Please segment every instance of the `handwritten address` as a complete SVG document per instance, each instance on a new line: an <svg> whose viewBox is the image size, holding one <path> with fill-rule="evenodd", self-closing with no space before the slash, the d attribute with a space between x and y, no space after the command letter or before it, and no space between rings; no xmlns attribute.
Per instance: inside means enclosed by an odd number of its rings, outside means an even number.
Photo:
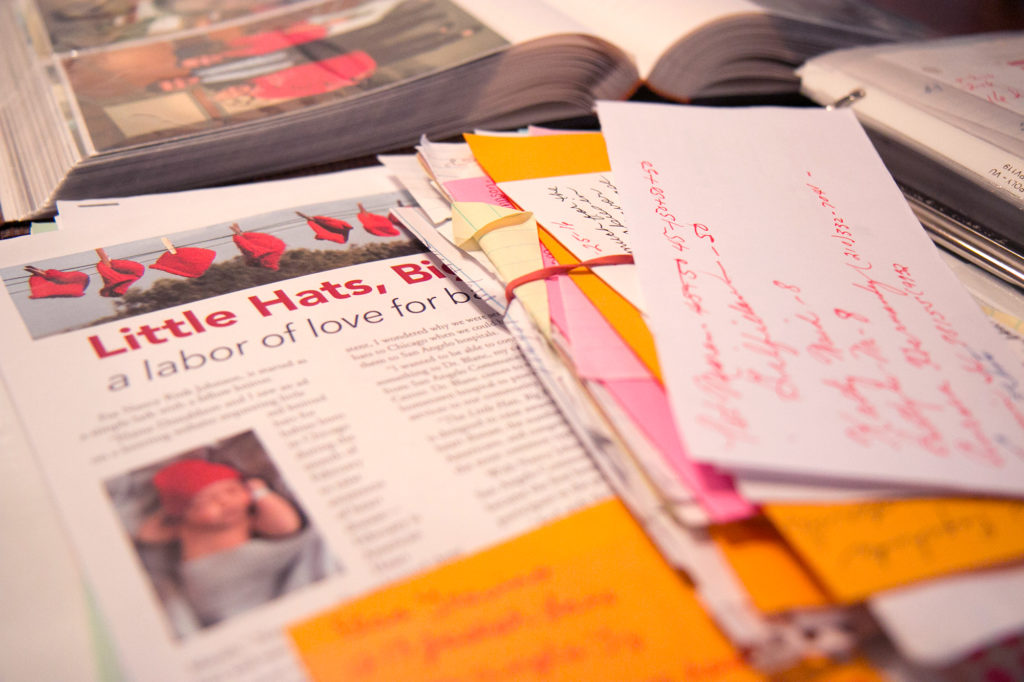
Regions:
<svg viewBox="0 0 1024 682"><path fill-rule="evenodd" d="M1021 393L1011 374L987 357L972 350L918 278L912 266L901 262L875 263L862 247L861 228L849 221L824 187L807 171L804 186L819 209L854 296L839 291L833 299L844 303L832 305L818 292L806 292L799 273L780 273L750 295L730 272L730 262L713 225L684 218L672 203L655 162L643 159L639 163L654 225L659 226L661 242L672 254L680 303L696 316L699 368L691 374L697 422L719 435L724 448L759 442L744 405L754 391L784 403L802 401L808 394L834 396L846 439L860 447L923 450L943 459L955 453L992 468L1005 465L1006 444L988 432L968 397L945 377L946 368L939 359L951 357L949 352L936 353L935 342L950 348L960 370L1015 396ZM822 367L811 380L793 368L799 363ZM784 311L781 320L761 311L769 291L773 309ZM919 389L921 376L934 387L924 399ZM925 334L919 321L923 315L934 333Z"/></svg>

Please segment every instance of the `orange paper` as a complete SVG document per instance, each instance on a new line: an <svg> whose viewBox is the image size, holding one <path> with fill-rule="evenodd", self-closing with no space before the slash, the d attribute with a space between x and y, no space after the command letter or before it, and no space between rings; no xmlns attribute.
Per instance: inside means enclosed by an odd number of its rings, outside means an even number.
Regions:
<svg viewBox="0 0 1024 682"><path fill-rule="evenodd" d="M518 180L610 171L610 164L602 134L594 132L559 135L531 136L493 136L468 134L464 135L476 160L496 183Z"/></svg>
<svg viewBox="0 0 1024 682"><path fill-rule="evenodd" d="M292 637L315 680L445 681L510 680L753 680L762 678L746 666L727 640L716 630L696 600L692 588L667 565L623 507L611 500L504 544L334 610L290 629Z"/></svg>
<svg viewBox="0 0 1024 682"><path fill-rule="evenodd" d="M748 520L709 527L710 535L740 579L755 605L764 614L774 614L796 609L822 607L830 604L831 600L769 522L763 517L756 517Z"/></svg>
<svg viewBox="0 0 1024 682"><path fill-rule="evenodd" d="M511 541L325 613L290 628L290 634L312 678L318 682L350 681L412 682L647 681L739 682L770 679L749 667L715 627L697 602L692 587L666 564L623 506L613 499ZM864 661L835 665L818 661L772 679L806 682L881 682L882 678Z"/></svg>
<svg viewBox="0 0 1024 682"><path fill-rule="evenodd" d="M833 505L765 505L764 512L834 597L844 602L856 602L875 592L920 580L1018 559L1024 557L1024 502L989 499L909 499L879 502Z"/></svg>

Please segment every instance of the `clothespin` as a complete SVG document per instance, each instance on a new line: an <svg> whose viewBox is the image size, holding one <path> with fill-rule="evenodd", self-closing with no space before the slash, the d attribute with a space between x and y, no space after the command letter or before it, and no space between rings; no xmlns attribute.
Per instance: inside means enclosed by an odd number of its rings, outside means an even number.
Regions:
<svg viewBox="0 0 1024 682"><path fill-rule="evenodd" d="M238 224L239 223L234 223L229 226L229 227L234 234L239 235L243 233L243 232Z"/></svg>
<svg viewBox="0 0 1024 682"><path fill-rule="evenodd" d="M311 217L303 213L296 211L295 213L299 216L308 221L313 219Z"/></svg>
<svg viewBox="0 0 1024 682"><path fill-rule="evenodd" d="M169 239L164 236L161 241L165 248L173 255L177 253L177 251Z"/></svg>
<svg viewBox="0 0 1024 682"><path fill-rule="evenodd" d="M110 265L110 259L103 248L98 248L94 250L101 261L106 265Z"/></svg>
<svg viewBox="0 0 1024 682"><path fill-rule="evenodd" d="M34 275L45 276L45 271L34 266L29 265L24 267L25 270Z"/></svg>

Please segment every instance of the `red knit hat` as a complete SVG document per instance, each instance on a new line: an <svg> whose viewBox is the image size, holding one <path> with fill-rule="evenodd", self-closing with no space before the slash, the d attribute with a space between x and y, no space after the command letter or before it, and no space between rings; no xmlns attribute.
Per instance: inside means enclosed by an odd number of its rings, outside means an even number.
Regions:
<svg viewBox="0 0 1024 682"><path fill-rule="evenodd" d="M153 485L157 488L163 507L171 514L180 514L185 510L192 498L206 486L222 480L239 479L242 475L232 467L199 459L183 459L166 466L153 476Z"/></svg>

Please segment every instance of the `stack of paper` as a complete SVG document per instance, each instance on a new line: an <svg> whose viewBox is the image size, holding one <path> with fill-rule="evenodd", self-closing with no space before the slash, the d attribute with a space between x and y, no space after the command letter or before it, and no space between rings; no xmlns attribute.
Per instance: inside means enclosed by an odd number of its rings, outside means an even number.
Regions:
<svg viewBox="0 0 1024 682"><path fill-rule="evenodd" d="M6 354L0 361L0 399L11 413L0 424L6 462L0 535L20 560L6 567L0 589L10 621L0 655L0 677L39 679L238 680L491 680L766 679L736 642L761 641L779 631L781 651L801 650L793 622L776 628L745 605L743 589L710 541L653 512L676 470L666 465L656 488L630 459L597 460L664 532L691 575L701 575L699 589L670 565L608 486L525 360L499 314L479 301L386 214L416 212L412 200L381 167L309 178L175 194L61 204L60 230L6 242L0 250L0 313ZM490 212L502 215L490 235L475 231L475 242L489 249L505 244L516 257L502 260L504 277L536 265L519 245L533 217L483 205L464 207L466 221ZM590 372L599 378L604 363L622 365L607 383L609 400L655 392L646 364L594 347ZM236 484L234 470L251 491L245 517L229 513L202 521L192 507L215 485ZM563 328L571 315L595 344L617 338L569 292L564 301L550 298L549 318ZM801 666L799 680L880 680L865 658ZM189 555L185 534L247 530L200 556ZM283 504L301 517L300 527L275 530L260 523L268 505ZM580 405L589 441L618 452L602 417ZM686 486L676 483L672 508L702 521L706 515ZM790 564L768 545L746 559L784 577ZM837 616L823 610L800 621L833 633ZM167 488L167 473L184 464L196 476ZM728 637L708 613L733 614ZM55 631L61 633L62 657L49 656ZM668 409L652 397L639 408ZM724 490L722 506L738 498Z"/></svg>
<svg viewBox="0 0 1024 682"><path fill-rule="evenodd" d="M383 158L425 209L396 208L395 214L486 301L502 312L523 351L605 475L667 559L693 581L701 602L723 633L761 670L776 671L816 657L844 657L882 633L901 655L900 670L958 673L997 663L979 656L1024 629L1024 602L1012 586L1024 578L1024 535L1024 393L1020 360L941 260L852 115L841 112L765 108L728 110L603 102L598 109L604 134L530 130L521 135L466 134L467 144L421 144L418 165L400 157ZM1011 678L1024 672L1003 660Z"/></svg>

